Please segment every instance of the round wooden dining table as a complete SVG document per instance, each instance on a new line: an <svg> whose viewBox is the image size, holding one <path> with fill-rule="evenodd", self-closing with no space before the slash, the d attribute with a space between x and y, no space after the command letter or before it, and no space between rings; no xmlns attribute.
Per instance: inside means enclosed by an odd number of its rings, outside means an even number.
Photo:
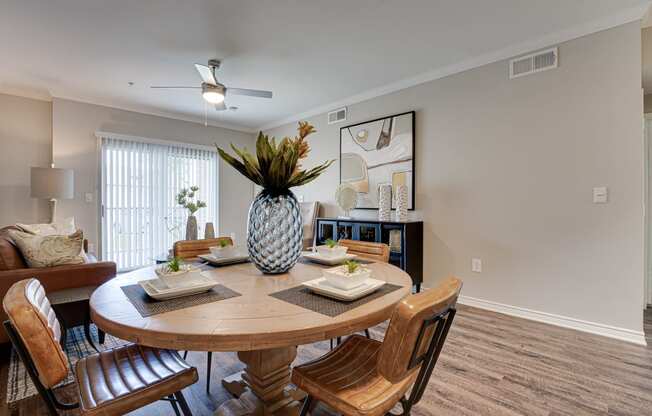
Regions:
<svg viewBox="0 0 652 416"><path fill-rule="evenodd" d="M412 283L408 274L393 265L382 263L372 263L366 266L372 270L373 277L402 287L334 317L325 315L268 295L300 285L304 282L321 277L323 266L299 262L286 274L266 275L257 270L253 264L246 263L210 269L203 272L224 286L240 294L239 296L146 317L142 316L120 288L142 280L155 278L154 266L120 275L96 289L90 300L91 318L100 329L116 337L139 344L166 349L200 351L236 351L245 368L241 375L228 378L226 386L238 383L245 387L237 397L222 404L216 414L221 415L298 415L300 405L290 386L291 365L297 354L297 346L335 338L363 330L389 319L397 303L410 292Z"/></svg>

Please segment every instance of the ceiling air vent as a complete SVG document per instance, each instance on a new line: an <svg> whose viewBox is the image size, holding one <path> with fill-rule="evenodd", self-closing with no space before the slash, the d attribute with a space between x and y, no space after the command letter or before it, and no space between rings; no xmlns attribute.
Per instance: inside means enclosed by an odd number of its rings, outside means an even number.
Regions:
<svg viewBox="0 0 652 416"><path fill-rule="evenodd" d="M510 71L509 75L510 79L532 74L550 69L556 68L558 65L558 47L552 48L510 60Z"/></svg>
<svg viewBox="0 0 652 416"><path fill-rule="evenodd" d="M339 109L328 113L328 124L334 124L343 121L345 121L347 116L347 111L346 107Z"/></svg>

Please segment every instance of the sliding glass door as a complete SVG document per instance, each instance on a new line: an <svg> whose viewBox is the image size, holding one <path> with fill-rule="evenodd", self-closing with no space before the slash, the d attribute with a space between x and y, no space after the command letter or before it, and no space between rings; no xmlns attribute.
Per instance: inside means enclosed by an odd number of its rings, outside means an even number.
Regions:
<svg viewBox="0 0 652 416"><path fill-rule="evenodd" d="M174 242L185 238L185 226L189 211L176 203L176 196L181 189L199 186L199 198L208 205L196 213L201 235L206 222L214 222L217 226L218 190L218 162L216 152L209 148L171 144L164 144L127 140L121 138L101 137L102 259L116 262L119 270L129 270L154 263L155 259L167 254Z"/></svg>

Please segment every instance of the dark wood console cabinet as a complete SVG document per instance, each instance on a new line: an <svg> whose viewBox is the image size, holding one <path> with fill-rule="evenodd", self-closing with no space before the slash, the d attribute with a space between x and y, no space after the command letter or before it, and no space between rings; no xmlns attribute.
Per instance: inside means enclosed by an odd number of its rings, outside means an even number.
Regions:
<svg viewBox="0 0 652 416"><path fill-rule="evenodd" d="M390 245L390 262L404 270L410 275L418 293L419 292L423 277L423 221L398 222L366 220L362 219L316 218L316 245L324 244L327 239L339 240L346 239L384 243Z"/></svg>

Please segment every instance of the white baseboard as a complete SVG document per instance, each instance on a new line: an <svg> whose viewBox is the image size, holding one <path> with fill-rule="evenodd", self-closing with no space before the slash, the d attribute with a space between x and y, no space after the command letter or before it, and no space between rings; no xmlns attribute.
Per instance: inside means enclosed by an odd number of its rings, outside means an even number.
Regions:
<svg viewBox="0 0 652 416"><path fill-rule="evenodd" d="M608 337L640 345L647 345L645 338L645 333L641 332L577 319L528 309L461 295L457 301L462 304L526 319L545 323L557 326Z"/></svg>

